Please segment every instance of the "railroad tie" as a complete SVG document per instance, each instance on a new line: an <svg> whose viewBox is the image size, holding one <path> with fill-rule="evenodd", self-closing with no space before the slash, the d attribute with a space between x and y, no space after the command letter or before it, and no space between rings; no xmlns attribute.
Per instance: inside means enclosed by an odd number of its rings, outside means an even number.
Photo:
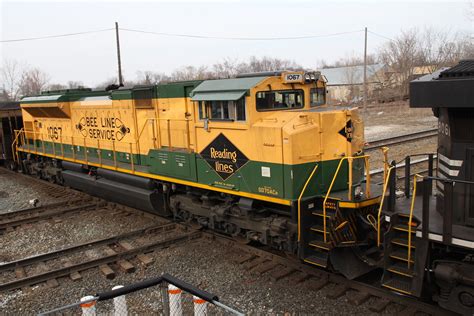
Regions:
<svg viewBox="0 0 474 316"><path fill-rule="evenodd" d="M122 248L126 250L130 250L134 248L133 247L129 242L125 241L118 241L118 243Z"/></svg>
<svg viewBox="0 0 474 316"><path fill-rule="evenodd" d="M369 293L365 292L354 291L350 291L346 293L348 300L352 305L358 306L366 302L371 296Z"/></svg>
<svg viewBox="0 0 474 316"><path fill-rule="evenodd" d="M74 273L73 271L70 275L70 279L73 281L77 281L82 279L82 275L79 272L75 271Z"/></svg>
<svg viewBox="0 0 474 316"><path fill-rule="evenodd" d="M99 266L100 271L104 274L107 279L114 279L115 277L115 272L111 269L109 265L105 264Z"/></svg>
<svg viewBox="0 0 474 316"><path fill-rule="evenodd" d="M81 274L77 271L72 271L69 276L72 281L77 281L82 279L82 278ZM73 266L74 265L70 260L66 259L64 262L64 266L67 267Z"/></svg>
<svg viewBox="0 0 474 316"><path fill-rule="evenodd" d="M417 315L415 314L419 311L416 308L412 307L405 307L404 309L397 313L397 316L410 316Z"/></svg>
<svg viewBox="0 0 474 316"><path fill-rule="evenodd" d="M53 278L46 281L46 286L49 288L54 288L59 286L59 283L56 278Z"/></svg>
<svg viewBox="0 0 474 316"><path fill-rule="evenodd" d="M266 258L259 257L251 261L249 261L244 264L244 268L247 270L250 270L255 267L269 260Z"/></svg>
<svg viewBox="0 0 474 316"><path fill-rule="evenodd" d="M311 282L309 286L312 291L318 291L320 290L328 284L329 284L329 277L326 275L322 275L321 278Z"/></svg>
<svg viewBox="0 0 474 316"><path fill-rule="evenodd" d="M371 305L370 303L369 310L370 310L374 312L379 313L383 311L390 303L390 301L386 299L381 298L377 298Z"/></svg>
<svg viewBox="0 0 474 316"><path fill-rule="evenodd" d="M336 299L342 296L349 290L349 286L346 284L337 284L327 293L326 297L330 299Z"/></svg>
<svg viewBox="0 0 474 316"><path fill-rule="evenodd" d="M311 278L311 275L307 273L300 271L299 271L297 276L295 277L294 282L297 283L301 283Z"/></svg>
<svg viewBox="0 0 474 316"><path fill-rule="evenodd" d="M154 259L148 255L144 254L139 254L135 257L144 265L147 266L151 265L154 261Z"/></svg>
<svg viewBox="0 0 474 316"><path fill-rule="evenodd" d="M274 262L270 261L268 262L266 262L261 265L258 266L253 269L252 272L258 275L261 275L279 266L281 267L280 265Z"/></svg>
<svg viewBox="0 0 474 316"><path fill-rule="evenodd" d="M123 259L118 261L117 262L117 263L120 269L127 273L133 273L136 269L134 265L127 260Z"/></svg>
<svg viewBox="0 0 474 316"><path fill-rule="evenodd" d="M256 258L257 256L253 254L245 254L245 255L240 257L235 260L235 262L239 264L243 264L247 262Z"/></svg>
<svg viewBox="0 0 474 316"><path fill-rule="evenodd" d="M281 279L287 276L288 276L296 271L295 269L290 267L287 267L282 269L274 271L270 277L270 279L272 282L276 282Z"/></svg>

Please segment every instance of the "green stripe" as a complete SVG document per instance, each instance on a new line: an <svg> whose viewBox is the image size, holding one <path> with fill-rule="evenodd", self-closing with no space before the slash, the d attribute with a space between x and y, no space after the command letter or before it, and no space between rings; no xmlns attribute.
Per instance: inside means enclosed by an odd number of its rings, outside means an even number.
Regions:
<svg viewBox="0 0 474 316"><path fill-rule="evenodd" d="M290 200L297 200L302 189L316 163L309 163L293 165L285 165L255 161L249 161L226 180L222 179L206 161L197 154L178 151L158 150L150 150L149 155L132 155L135 165L148 166L149 174L156 174L183 180L195 181L202 184L238 191L258 194ZM317 196L326 193L333 178L340 160L318 161L318 167L305 192L304 197ZM347 161L344 161L333 187L332 192L346 190L348 178ZM363 163L355 159L353 169L353 183L357 184L363 177ZM60 157L63 151L66 157L72 158L72 145L66 145L54 144L55 154ZM117 162L130 163L130 156L124 152L116 152ZM84 146L75 146L75 159L85 160ZM98 158L97 148L88 147L87 159ZM113 160L113 152L109 150L100 150L101 158ZM45 142L44 146L46 153L53 154L53 143ZM262 176L262 167L270 168L270 177ZM43 146L38 139L36 146L38 151L43 151Z"/></svg>

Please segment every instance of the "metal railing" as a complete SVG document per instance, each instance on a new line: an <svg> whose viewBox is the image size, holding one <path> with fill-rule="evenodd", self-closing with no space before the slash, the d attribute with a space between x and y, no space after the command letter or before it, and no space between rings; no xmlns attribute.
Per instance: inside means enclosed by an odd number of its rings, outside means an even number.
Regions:
<svg viewBox="0 0 474 316"><path fill-rule="evenodd" d="M19 162L19 158L17 149L17 145L19 140L19 135L23 132L23 128L19 129L21 130L14 130L15 137L13 142L12 143L12 153L14 162L18 164Z"/></svg>
<svg viewBox="0 0 474 316"><path fill-rule="evenodd" d="M243 313L225 304L221 303L217 296L174 277L168 274L164 274L160 276L125 286L114 286L112 290L82 297L80 300L70 304L39 313L38 315L67 315L82 314L83 316L108 315L124 316L129 314L133 315L152 314L170 316L193 315L197 316L214 315L234 315L243 316Z"/></svg>
<svg viewBox="0 0 474 316"><path fill-rule="evenodd" d="M168 118L147 118L144 123L138 135L138 142L139 142L146 127L148 122L152 122L152 137L154 148L159 148L163 147L164 143L162 139L162 134L161 126L160 122L166 122L166 133L167 147L171 152L175 148L183 148L180 146L173 145L172 141L173 137L171 137L172 133L171 126L173 122L182 122L186 125L184 129L185 135L184 147L188 152L192 152L191 146L190 119L180 119L176 118L172 119Z"/></svg>
<svg viewBox="0 0 474 316"><path fill-rule="evenodd" d="M124 142L113 140L103 140L99 139L95 140L90 138L84 137L64 136L60 135L57 139L34 131L26 130L15 130L16 136L12 146L15 153L19 150L25 150L32 153L45 155L72 161L82 163L97 165L101 167L105 166L112 167L116 170L120 167L119 162L129 165L129 169L134 173L138 159L138 142ZM124 155L122 159L117 158L119 153ZM108 152L108 157L104 157L104 153ZM117 144L119 144L119 148L117 151ZM110 163L105 162L110 159ZM34 137L28 137L29 134ZM19 162L17 154L17 162Z"/></svg>
<svg viewBox="0 0 474 316"><path fill-rule="evenodd" d="M368 199L370 196L370 186L371 180L370 176L369 159L369 155L363 155L361 156L356 156L344 157L340 160L337 168L333 178L327 192L323 202L323 234L324 242L327 242L326 203L341 168L343 162L346 160L348 161L348 171L349 175L348 188L348 200L351 201L353 196L352 187L353 176L352 171L352 164L354 159L364 159L364 161L366 172L366 189L365 193Z"/></svg>
<svg viewBox="0 0 474 316"><path fill-rule="evenodd" d="M301 233L301 200L305 192L308 185L316 171L318 167L318 164L316 164L307 180L306 181L304 185L298 198L298 241L300 241Z"/></svg>
<svg viewBox="0 0 474 316"><path fill-rule="evenodd" d="M413 177L414 184L413 193L410 209L408 224L408 244L407 261L407 265L408 269L410 269L411 263L411 258L412 238L412 224L413 214L417 189L417 178L422 178L424 177L418 174L415 174Z"/></svg>
<svg viewBox="0 0 474 316"><path fill-rule="evenodd" d="M384 174L384 183L381 201L379 207L377 218L377 246L380 247L381 241L381 216L384 203L388 185L391 179L391 175L392 171L397 168L394 166L392 166L387 169L385 176Z"/></svg>

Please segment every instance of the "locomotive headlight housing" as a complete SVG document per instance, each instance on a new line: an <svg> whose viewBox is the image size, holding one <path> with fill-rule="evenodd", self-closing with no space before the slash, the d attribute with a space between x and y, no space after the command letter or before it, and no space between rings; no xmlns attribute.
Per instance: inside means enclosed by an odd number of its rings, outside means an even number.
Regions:
<svg viewBox="0 0 474 316"><path fill-rule="evenodd" d="M312 73L310 74L310 78L312 81L316 81L316 77L314 73Z"/></svg>
<svg viewBox="0 0 474 316"><path fill-rule="evenodd" d="M311 78L310 74L306 73L304 76L304 78L306 82L310 82Z"/></svg>

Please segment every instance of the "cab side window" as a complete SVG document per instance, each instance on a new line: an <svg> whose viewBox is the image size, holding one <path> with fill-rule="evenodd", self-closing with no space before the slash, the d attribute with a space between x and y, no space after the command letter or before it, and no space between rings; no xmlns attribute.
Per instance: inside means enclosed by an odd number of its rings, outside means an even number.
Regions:
<svg viewBox="0 0 474 316"><path fill-rule="evenodd" d="M245 100L245 96L240 99L235 101L231 100L227 101L199 101L199 119L219 120L224 121L245 121L246 119Z"/></svg>
<svg viewBox="0 0 474 316"><path fill-rule="evenodd" d="M282 90L280 91L261 91L256 93L256 107L258 111L284 110L289 109L302 108L304 105L304 98L302 90Z"/></svg>
<svg viewBox="0 0 474 316"><path fill-rule="evenodd" d="M310 91L310 106L312 107L324 105L326 102L326 92L325 88L312 88Z"/></svg>

